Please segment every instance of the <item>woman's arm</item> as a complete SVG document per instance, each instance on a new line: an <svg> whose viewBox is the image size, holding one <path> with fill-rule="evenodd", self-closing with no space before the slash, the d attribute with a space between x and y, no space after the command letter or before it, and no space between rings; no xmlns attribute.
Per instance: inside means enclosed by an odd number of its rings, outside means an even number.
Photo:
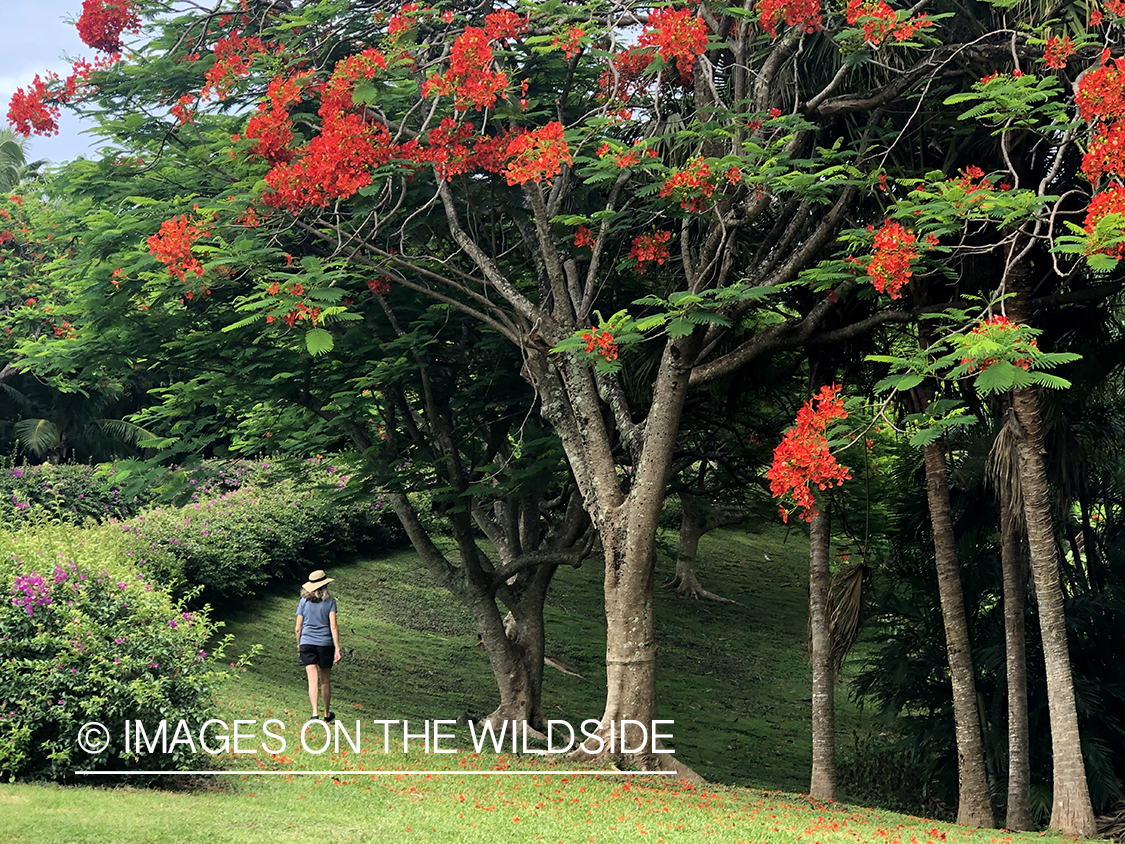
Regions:
<svg viewBox="0 0 1125 844"><path fill-rule="evenodd" d="M297 615L296 618L295 632L296 640L299 647L300 644L300 640L303 623L303 615Z"/></svg>
<svg viewBox="0 0 1125 844"><path fill-rule="evenodd" d="M342 655L340 647L340 643L336 611L329 612L330 627L335 649L335 654L333 664L334 665L340 661Z"/></svg>

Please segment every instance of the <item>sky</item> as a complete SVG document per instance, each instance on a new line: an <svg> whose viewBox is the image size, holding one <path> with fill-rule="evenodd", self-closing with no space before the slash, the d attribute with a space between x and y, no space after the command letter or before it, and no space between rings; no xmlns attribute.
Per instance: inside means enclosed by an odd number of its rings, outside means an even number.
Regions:
<svg viewBox="0 0 1125 844"><path fill-rule="evenodd" d="M71 72L71 62L65 58L93 57L94 51L82 43L73 24L65 22L67 18L77 19L81 12L82 0L0 0L0 112L2 125L7 125L6 114L11 95L17 88L26 86L38 74L51 70L64 77ZM32 136L28 142L27 157L29 161L47 159L54 163L92 155L99 144L95 137L82 132L91 124L79 120L64 109L58 135L49 137Z"/></svg>

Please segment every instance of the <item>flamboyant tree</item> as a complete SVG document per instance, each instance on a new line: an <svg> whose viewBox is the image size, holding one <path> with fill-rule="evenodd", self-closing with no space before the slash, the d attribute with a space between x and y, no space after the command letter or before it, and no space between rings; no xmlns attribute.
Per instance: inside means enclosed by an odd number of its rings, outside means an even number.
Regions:
<svg viewBox="0 0 1125 844"><path fill-rule="evenodd" d="M339 0L314 3L229 0L206 12L191 4L88 0L79 23L87 42L105 55L63 79L38 79L15 96L8 116L23 131L53 131L57 107L81 101L122 149L118 164L144 179L152 144L200 178L165 184L166 203L180 205L142 238L107 239L92 282L121 269L120 288L167 303L222 294L247 326L302 339L310 355L331 354L338 340L363 322L352 306L372 276L393 295L420 295L453 307L517 347L540 413L558 436L605 553L608 689L602 727L625 718L647 721L656 716L652 595L655 533L687 392L729 375L772 348L845 340L881 323L912 321L916 311L891 304L909 291L913 269L955 251L970 207L1002 223L983 236L1002 246L1012 226L1030 226L1037 238L1056 236L1054 195L1014 180L1007 191L944 155L928 124L949 125L968 98L1009 128L1046 103L1063 115L1072 95L1055 77L1090 66L1077 97L1108 127L1121 117L1111 80L1118 60L1100 54L1123 10L1110 1L1080 41L1050 40L1046 9L992 15L988 3L933 3L897 11L883 1L852 0L840 11L806 0L766 0L739 10L711 6L417 5L375 10ZM1087 145L1111 181L1097 193L1070 247L1112 264L1124 241L1112 128ZM640 343L652 346L641 398L629 402L620 375ZM986 368L990 382L1024 386L1047 377L1006 360ZM286 257L288 240L347 269L335 276ZM1072 832L1089 832L1084 816L1059 810L1057 825ZM1082 141L1084 129L1060 128L1058 151ZM958 326L973 317L959 300Z"/></svg>

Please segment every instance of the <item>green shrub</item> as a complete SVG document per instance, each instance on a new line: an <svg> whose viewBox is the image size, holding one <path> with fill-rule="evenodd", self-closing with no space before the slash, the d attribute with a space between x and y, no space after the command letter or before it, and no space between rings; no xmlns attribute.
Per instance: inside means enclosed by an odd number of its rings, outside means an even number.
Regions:
<svg viewBox="0 0 1125 844"><path fill-rule="evenodd" d="M376 503L337 505L316 489L302 488L290 480L265 488L246 487L177 508L157 508L141 514L117 527L130 540L130 553L147 573L180 593L202 586L202 597L214 602L252 595L271 582L304 578L311 569L328 567L360 551L378 553L402 542L402 532L392 512Z"/></svg>
<svg viewBox="0 0 1125 844"><path fill-rule="evenodd" d="M124 494L119 484L112 479L112 467L96 467L79 464L54 465L49 463L15 466L10 459L0 459L0 512L6 510L22 521L44 517L79 525L87 519L128 518L135 514L151 500L143 494L138 496Z"/></svg>
<svg viewBox="0 0 1125 844"><path fill-rule="evenodd" d="M123 741L126 718L154 725L164 718L200 725L211 715L213 681L221 674L214 668L225 642L213 648L208 643L216 628L206 609L189 611L159 586L152 583L128 557L128 543L119 525L84 528L45 524L25 526L16 534L0 531L0 583L5 599L0 604L0 776L67 780L77 771L108 769L168 769L189 767L199 763L182 744L173 753L126 754ZM93 756L77 746L78 729L91 720L107 726L111 739L108 750Z"/></svg>

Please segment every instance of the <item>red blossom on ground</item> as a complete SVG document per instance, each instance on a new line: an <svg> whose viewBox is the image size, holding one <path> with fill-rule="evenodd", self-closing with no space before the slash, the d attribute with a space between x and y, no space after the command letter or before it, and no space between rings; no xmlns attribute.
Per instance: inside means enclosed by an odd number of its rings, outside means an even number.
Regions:
<svg viewBox="0 0 1125 844"><path fill-rule="evenodd" d="M104 52L117 53L122 47L121 34L126 31L137 32L140 26L140 17L129 0L84 0L81 14L76 25L81 40L90 47Z"/></svg>
<svg viewBox="0 0 1125 844"><path fill-rule="evenodd" d="M773 461L768 472L771 492L775 498L791 498L802 519L809 522L816 513L813 486L823 491L834 485L838 486L851 478L849 469L839 464L829 450L826 434L827 426L833 419L847 419L847 414L839 397L840 385L823 386L818 394L805 402L798 412L794 426L785 434L774 452ZM783 521L787 521L791 509L781 506L779 511Z"/></svg>
<svg viewBox="0 0 1125 844"><path fill-rule="evenodd" d="M759 24L772 37L777 37L777 25L783 21L788 26L796 26L810 33L818 31L822 28L822 10L820 0L761 0L758 6Z"/></svg>
<svg viewBox="0 0 1125 844"><path fill-rule="evenodd" d="M191 250L194 243L201 238L210 235L194 218L187 215L173 217L163 222L158 232L147 239L147 243L150 253L167 266L170 274L183 282L188 272L193 273L197 278L203 275L204 269L202 263L194 257Z"/></svg>
<svg viewBox="0 0 1125 844"><path fill-rule="evenodd" d="M669 256L670 252L666 244L671 240L672 234L667 231L660 231L650 235L642 235L633 239L629 257L637 261L637 272L643 275L646 271L648 262L653 261L661 266Z"/></svg>
<svg viewBox="0 0 1125 844"><path fill-rule="evenodd" d="M509 185L523 184L529 181L538 182L545 179L551 179L560 172L563 165L572 163L571 154L563 135L563 127L561 123L554 121L538 129L519 133L509 144L507 153L510 160L504 172Z"/></svg>

